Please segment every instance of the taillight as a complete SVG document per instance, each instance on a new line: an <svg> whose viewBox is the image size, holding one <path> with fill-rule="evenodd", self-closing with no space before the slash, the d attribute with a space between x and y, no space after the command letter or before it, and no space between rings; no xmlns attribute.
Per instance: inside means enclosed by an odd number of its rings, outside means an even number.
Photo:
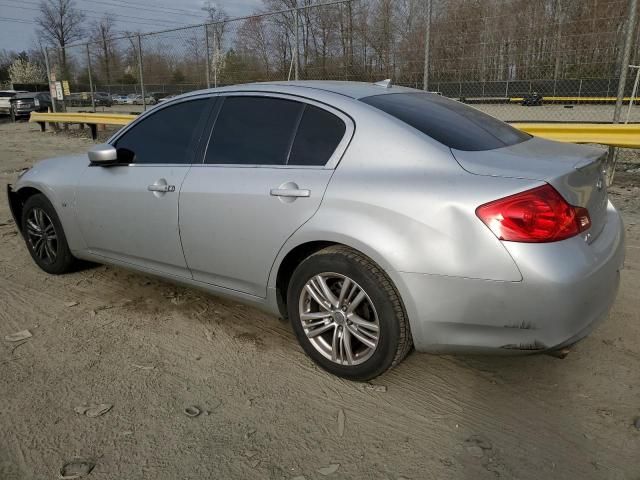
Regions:
<svg viewBox="0 0 640 480"><path fill-rule="evenodd" d="M559 241L576 235L588 229L591 225L591 220L587 209L570 205L564 199L550 184L545 185L482 205L476 209L476 214L491 230L501 240L519 242L541 243Z"/></svg>

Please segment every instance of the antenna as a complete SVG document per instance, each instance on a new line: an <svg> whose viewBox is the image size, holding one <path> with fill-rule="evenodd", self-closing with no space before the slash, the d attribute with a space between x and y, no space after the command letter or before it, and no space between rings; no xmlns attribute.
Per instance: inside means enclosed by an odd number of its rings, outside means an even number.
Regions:
<svg viewBox="0 0 640 480"><path fill-rule="evenodd" d="M375 82L374 85L379 86L386 88L391 88L392 86L391 79L387 79L377 82Z"/></svg>

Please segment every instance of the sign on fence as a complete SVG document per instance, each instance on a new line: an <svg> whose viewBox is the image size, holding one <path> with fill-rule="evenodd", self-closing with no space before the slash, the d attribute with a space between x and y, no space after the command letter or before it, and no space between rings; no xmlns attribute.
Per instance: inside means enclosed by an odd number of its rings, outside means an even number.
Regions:
<svg viewBox="0 0 640 480"><path fill-rule="evenodd" d="M64 100L62 82L58 81L56 81L55 84L55 91L56 95L55 96L57 100Z"/></svg>

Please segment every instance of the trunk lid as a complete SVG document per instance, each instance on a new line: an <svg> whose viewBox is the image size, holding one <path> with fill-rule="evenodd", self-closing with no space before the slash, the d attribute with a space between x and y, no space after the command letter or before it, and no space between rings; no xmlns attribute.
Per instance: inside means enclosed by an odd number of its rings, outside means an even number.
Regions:
<svg viewBox="0 0 640 480"><path fill-rule="evenodd" d="M454 156L463 169L477 175L518 178L542 181L549 183L572 205L587 208L592 222L589 241L593 241L603 229L606 222L606 213L608 197L605 174L606 151L599 148L556 142L534 137L527 141L503 148L484 151L469 151L451 150Z"/></svg>

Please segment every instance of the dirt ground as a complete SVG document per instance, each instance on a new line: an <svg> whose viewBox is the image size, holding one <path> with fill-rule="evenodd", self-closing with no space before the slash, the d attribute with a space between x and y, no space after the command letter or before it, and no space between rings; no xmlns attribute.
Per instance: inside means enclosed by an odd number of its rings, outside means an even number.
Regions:
<svg viewBox="0 0 640 480"><path fill-rule="evenodd" d="M54 479L64 463L78 456L96 462L90 479L411 479L640 479L640 430L633 425L640 412L640 174L620 172L611 196L626 218L627 256L620 293L609 319L562 361L548 356L510 357L455 357L412 354L402 365L367 385L341 380L318 369L301 351L288 324L253 309L118 268L101 266L66 276L49 276L36 268L12 222L4 193L0 198L0 479ZM14 180L19 170L49 156L86 151L92 140L75 135L41 133L33 124L0 124L0 187ZM78 406L104 403L114 405L107 413L93 418L73 411ZM26 328L34 335L24 342L8 343L3 337ZM183 412L191 404L204 412L193 419Z"/></svg>

